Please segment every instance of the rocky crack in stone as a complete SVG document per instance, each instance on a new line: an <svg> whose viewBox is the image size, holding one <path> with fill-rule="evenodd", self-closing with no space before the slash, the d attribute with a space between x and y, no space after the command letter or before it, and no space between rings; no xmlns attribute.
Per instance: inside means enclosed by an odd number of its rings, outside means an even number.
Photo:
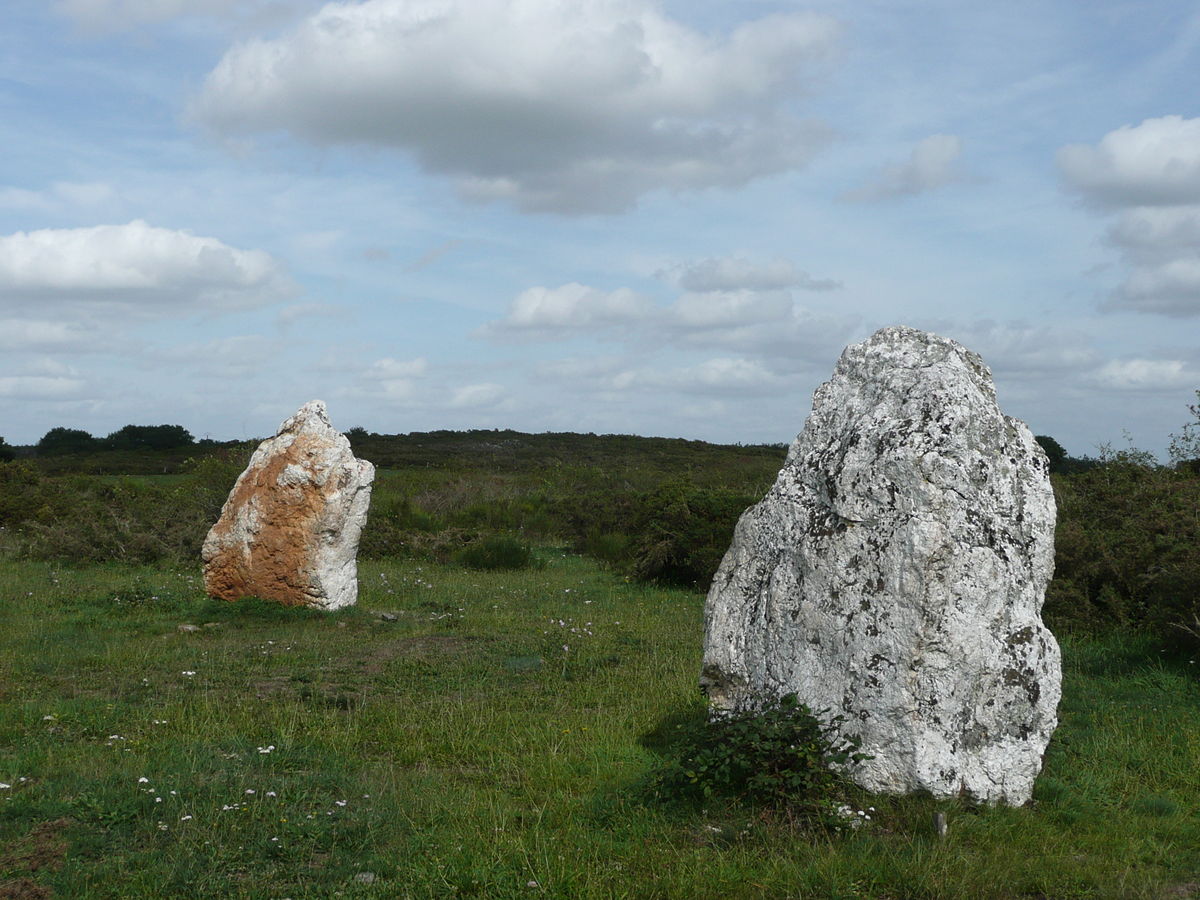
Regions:
<svg viewBox="0 0 1200 900"><path fill-rule="evenodd" d="M288 605L302 605L332 610L354 604L357 597L357 546L367 516L374 473L372 463L354 458L348 440L331 426L324 403L314 399L282 424L277 435L261 443L237 482L202 547L205 588L210 595L229 601L254 596Z"/></svg>
<svg viewBox="0 0 1200 900"><path fill-rule="evenodd" d="M716 709L750 709L763 699L791 692L825 717L844 716L839 732L861 736L863 751L875 757L851 769L851 777L868 790L891 793L926 790L939 797L961 796L1016 805L1028 801L1056 720L1061 690L1061 652L1039 616L1052 569L1055 508L1045 455L1023 423L1000 413L990 372L979 356L947 338L894 326L844 351L830 380L815 391L812 411L767 496L743 514L707 598L702 684Z"/></svg>

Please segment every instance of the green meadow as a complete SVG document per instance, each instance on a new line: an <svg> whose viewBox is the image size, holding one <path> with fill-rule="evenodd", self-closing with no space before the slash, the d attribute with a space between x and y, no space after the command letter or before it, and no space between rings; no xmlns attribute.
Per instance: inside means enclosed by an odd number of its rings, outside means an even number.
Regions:
<svg viewBox="0 0 1200 900"><path fill-rule="evenodd" d="M704 599L698 592L639 584L561 548L541 547L536 568L493 573L424 561L374 561L361 565L359 604L334 614L205 599L194 566L89 566L7 561L0 570L0 897L168 897L830 897L929 898L954 897L1188 897L1200 892L1200 681L1190 660L1160 653L1140 637L1064 638L1065 680L1061 718L1033 804L1016 810L918 798L847 797L862 825L835 830L798 828L771 812L730 801L686 805L655 796L646 783L663 761L649 737L666 722L703 711L697 688ZM947 814L947 835L939 840L930 823L935 811Z"/></svg>

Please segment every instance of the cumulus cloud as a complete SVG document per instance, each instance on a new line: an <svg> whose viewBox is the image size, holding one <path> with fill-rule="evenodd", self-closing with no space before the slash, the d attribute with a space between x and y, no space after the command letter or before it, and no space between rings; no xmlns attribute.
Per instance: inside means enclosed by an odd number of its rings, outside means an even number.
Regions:
<svg viewBox="0 0 1200 900"><path fill-rule="evenodd" d="M160 348L148 354L160 365L166 365L174 369L185 367L205 377L224 379L244 378L267 369L276 361L287 345L281 339L252 334L248 335L231 335L216 339Z"/></svg>
<svg viewBox="0 0 1200 900"><path fill-rule="evenodd" d="M0 320L0 350L11 352L47 349L79 351L85 349L90 342L91 332L79 323L33 319L6 318Z"/></svg>
<svg viewBox="0 0 1200 900"><path fill-rule="evenodd" d="M418 396L419 381L427 376L429 368L428 358L399 359L388 357L375 360L359 373L358 379L360 393L388 401L408 401Z"/></svg>
<svg viewBox="0 0 1200 900"><path fill-rule="evenodd" d="M962 152L962 140L956 135L935 134L919 141L905 161L887 167L869 184L847 195L849 199L865 201L883 200L922 194L964 179L957 165Z"/></svg>
<svg viewBox="0 0 1200 900"><path fill-rule="evenodd" d="M191 107L194 118L224 136L283 131L318 144L364 144L409 150L424 170L452 177L465 197L482 201L510 200L523 210L562 213L614 213L629 208L647 191L739 186L760 177L801 167L829 141L827 127L795 118L789 110L812 63L827 57L836 40L837 24L827 16L791 12L748 22L721 36L704 35L665 15L652 0L374 0L330 3L278 38L243 42L230 49L208 77Z"/></svg>
<svg viewBox="0 0 1200 900"><path fill-rule="evenodd" d="M743 257L732 256L706 259L684 266L678 275L678 284L683 289L692 292L734 291L743 289L759 291L792 288L817 291L833 290L841 287L841 283L831 279L815 279L788 260L778 259L757 263Z"/></svg>
<svg viewBox="0 0 1200 900"><path fill-rule="evenodd" d="M21 376L0 376L0 398L19 400L56 401L76 400L82 398L87 384L83 379L61 376L19 375Z"/></svg>
<svg viewBox="0 0 1200 900"><path fill-rule="evenodd" d="M1088 335L1080 331L1059 326L1040 325L1036 326L1020 323L999 323L989 319L967 324L948 324L944 330L947 335L979 353L992 370L1007 381L1026 381L1043 382L1049 379L1060 379L1093 368L1100 363L1100 356Z"/></svg>
<svg viewBox="0 0 1200 900"><path fill-rule="evenodd" d="M1117 207L1167 205L1200 202L1200 118L1186 119L1177 114L1143 121L1139 126L1124 126L1105 135L1097 145L1068 145L1058 150L1057 163L1068 185L1090 200Z"/></svg>
<svg viewBox="0 0 1200 900"><path fill-rule="evenodd" d="M1194 387L1200 374L1190 368L1186 362L1178 360L1127 359L1110 361L1094 372L1089 379L1097 386L1109 390L1136 392L1159 392L1164 390Z"/></svg>
<svg viewBox="0 0 1200 900"><path fill-rule="evenodd" d="M776 392L787 382L785 378L771 371L758 361L741 358L711 358L694 365L657 368L651 366L620 364L610 359L591 360L567 359L550 362L539 367L539 373L570 383L575 390L591 393L608 394L667 391L716 397L759 396Z"/></svg>
<svg viewBox="0 0 1200 900"><path fill-rule="evenodd" d="M128 224L22 232L0 237L0 310L20 311L32 304L65 306L102 311L120 310L141 315L221 311L255 307L274 302L289 293L292 287L274 260L263 251L237 249L210 237L198 237L187 232L153 227L138 219Z"/></svg>
<svg viewBox="0 0 1200 900"><path fill-rule="evenodd" d="M1142 312L1180 318L1200 315L1200 118L1190 119L1172 115L1117 129L1104 136L1096 146L1072 145L1060 149L1057 160L1066 184L1087 199L1117 215L1107 232L1108 242L1118 251L1129 273L1102 305L1103 309Z"/></svg>
<svg viewBox="0 0 1200 900"><path fill-rule="evenodd" d="M479 409L495 406L505 398L506 392L502 386L494 383L479 383L461 386L453 389L449 401L449 406L456 409Z"/></svg>
<svg viewBox="0 0 1200 900"><path fill-rule="evenodd" d="M622 329L647 320L655 314L654 304L647 298L627 289L606 292L577 283L569 283L556 288L537 286L523 291L515 298L505 319L485 326L481 331L482 336L502 339L533 340L563 339L585 332L595 333L612 328Z"/></svg>
<svg viewBox="0 0 1200 900"><path fill-rule="evenodd" d="M400 360L393 358L385 358L377 360L370 365L364 374L366 378L379 381L414 378L424 376L428 369L428 362L425 356L408 360Z"/></svg>
<svg viewBox="0 0 1200 900"><path fill-rule="evenodd" d="M76 400L85 396L87 383L74 368L49 357L27 361L20 373L0 376L0 398L15 400L56 401Z"/></svg>
<svg viewBox="0 0 1200 900"><path fill-rule="evenodd" d="M730 290L681 293L669 306L658 306L648 298L625 289L607 292L574 283L555 288L538 287L525 290L515 299L506 318L480 328L476 335L494 340L542 341L584 338L624 342L642 347L669 347L732 351L764 360L779 372L800 370L838 350L858 320L851 316L811 311L797 305L788 290Z"/></svg>

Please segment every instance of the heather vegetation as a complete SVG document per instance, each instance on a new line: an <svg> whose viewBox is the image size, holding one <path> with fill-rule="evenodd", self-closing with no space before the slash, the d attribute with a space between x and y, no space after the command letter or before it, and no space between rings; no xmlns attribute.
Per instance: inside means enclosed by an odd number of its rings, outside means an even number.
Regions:
<svg viewBox="0 0 1200 900"><path fill-rule="evenodd" d="M1064 701L1032 806L1016 809L978 807L964 801L866 796L827 768L829 760L851 761L856 747L832 742L821 720L790 697L761 716L707 722L698 688L704 590L742 510L765 492L783 460L782 446L739 447L632 437L478 431L386 436L351 430L356 451L380 466L370 521L363 537L359 605L333 614L207 600L198 581L198 547L254 445L120 448L111 446L54 455L23 447L0 470L0 896L121 897L719 897L1185 897L1200 894L1200 622L1200 473L1188 463L1196 429L1183 429L1167 467L1134 450L1102 450L1094 459L1051 453L1059 512L1056 571L1045 613L1064 647ZM950 821L942 840L930 825L935 811Z"/></svg>
<svg viewBox="0 0 1200 900"><path fill-rule="evenodd" d="M731 446L623 435L526 434L510 431L437 432L380 436L355 427L349 433L355 452L377 464L379 473L361 551L367 559L411 558L484 567L514 567L537 544L563 543L634 580L705 590L743 510L764 494L783 461L783 446ZM0 465L0 552L19 558L87 562L193 562L206 532L255 443L195 444L182 426L126 426L102 441L65 427L51 430L32 453ZM1048 593L1046 613L1050 626L1095 632L1110 628L1149 629L1169 646L1200 639L1200 470L1200 415L1192 408L1193 420L1172 438L1170 465L1132 448L1073 458L1052 436L1037 438L1049 456L1059 510L1055 577ZM91 449L61 452L71 434L88 439Z"/></svg>

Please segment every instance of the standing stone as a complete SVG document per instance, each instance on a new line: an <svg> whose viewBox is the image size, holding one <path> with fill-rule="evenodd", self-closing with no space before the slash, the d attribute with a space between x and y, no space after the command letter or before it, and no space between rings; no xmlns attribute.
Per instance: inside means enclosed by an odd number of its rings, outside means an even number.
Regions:
<svg viewBox="0 0 1200 900"><path fill-rule="evenodd" d="M205 588L213 597L234 601L251 595L283 603L333 610L354 604L357 596L356 552L369 507L374 468L370 462L354 458L347 438L332 428L323 402L314 399L282 424L277 435L261 443L237 482L202 547Z"/></svg>
<svg viewBox="0 0 1200 900"><path fill-rule="evenodd" d="M990 372L978 355L951 340L909 328L891 326L843 352L832 378L815 391L812 413L791 448L777 480L762 501L744 513L708 595L702 684L716 709L745 709L790 692L827 719L840 714L839 734L857 734L870 758L849 772L867 790L895 794L924 789L939 797L961 796L1016 805L1028 800L1054 727L1061 690L1060 651L1039 615L1053 567L1055 508L1045 455L1023 423L1000 413Z"/></svg>

